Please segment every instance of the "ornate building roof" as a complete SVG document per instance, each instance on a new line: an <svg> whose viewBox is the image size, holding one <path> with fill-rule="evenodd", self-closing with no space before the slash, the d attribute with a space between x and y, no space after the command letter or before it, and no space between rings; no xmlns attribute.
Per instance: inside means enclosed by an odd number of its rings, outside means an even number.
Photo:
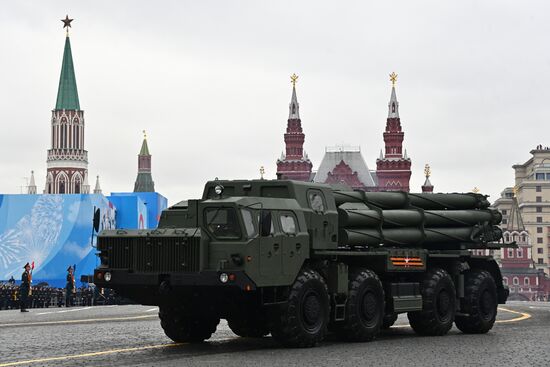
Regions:
<svg viewBox="0 0 550 367"><path fill-rule="evenodd" d="M317 172L314 178L314 182L325 183L344 183L353 188L366 188L376 186L375 182L367 165L362 155L359 147L350 147L341 146L337 147L326 147L325 154ZM357 187L360 182L361 187Z"/></svg>

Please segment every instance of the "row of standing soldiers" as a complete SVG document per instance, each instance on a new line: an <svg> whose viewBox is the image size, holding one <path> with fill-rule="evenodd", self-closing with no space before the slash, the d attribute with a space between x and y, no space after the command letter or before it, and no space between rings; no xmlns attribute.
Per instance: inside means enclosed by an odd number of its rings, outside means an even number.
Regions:
<svg viewBox="0 0 550 367"><path fill-rule="evenodd" d="M24 271L22 274L21 284L19 289L20 293L20 306L21 312L28 312L27 308L28 306L28 298L32 291L31 285L32 281L32 276L31 267L28 261L24 267ZM70 265L67 271L66 281L67 279L66 288L65 303L66 307L69 307L73 305L74 294L76 293L76 288L74 274L74 270Z"/></svg>
<svg viewBox="0 0 550 367"><path fill-rule="evenodd" d="M17 287L13 278L7 283L0 284L0 309L9 309L20 308L22 312L28 312L28 308L48 307L53 305L60 306L64 305L67 307L73 306L76 299L80 305L109 304L119 303L112 291L108 290L100 290L94 287L82 287L77 289L74 274L74 270L71 266L67 269L66 284L65 288L53 288L44 283L31 287L32 281L32 274L31 267L28 262L24 267L24 271L21 277L21 284Z"/></svg>

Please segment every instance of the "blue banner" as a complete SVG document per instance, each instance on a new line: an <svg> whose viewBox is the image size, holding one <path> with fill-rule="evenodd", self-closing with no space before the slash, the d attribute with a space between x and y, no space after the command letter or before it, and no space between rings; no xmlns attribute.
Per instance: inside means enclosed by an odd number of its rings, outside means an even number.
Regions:
<svg viewBox="0 0 550 367"><path fill-rule="evenodd" d="M33 283L44 281L51 283L57 283L65 278L67 267L76 264L76 274L78 280L82 274L92 274L97 262L95 249L92 245L92 222L94 207L99 208L101 212L100 229L116 229L114 206L102 194L45 195L0 195L0 280L6 280L13 276L16 280L20 279L24 264L34 262Z"/></svg>

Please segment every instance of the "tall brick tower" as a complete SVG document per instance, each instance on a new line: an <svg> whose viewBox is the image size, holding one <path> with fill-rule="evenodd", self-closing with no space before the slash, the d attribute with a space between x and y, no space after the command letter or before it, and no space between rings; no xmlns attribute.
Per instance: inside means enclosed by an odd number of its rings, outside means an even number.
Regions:
<svg viewBox="0 0 550 367"><path fill-rule="evenodd" d="M63 20L64 28L67 28L61 72L55 108L52 112L51 127L51 148L47 153L47 173L45 189L45 194L70 194L89 193L89 185L87 184L88 164L87 152L84 148L85 129L84 112L80 108L69 35L69 29L72 20L67 17Z"/></svg>
<svg viewBox="0 0 550 367"><path fill-rule="evenodd" d="M303 181L311 181L312 164L307 155L303 149L305 135L302 130L301 121L299 114L299 105L297 99L295 85L298 77L294 73L291 77L291 81L293 85L291 101L289 107L289 115L286 132L284 135L284 139L286 147L285 153L282 153L280 159L277 160L277 179L289 179Z"/></svg>
<svg viewBox="0 0 550 367"><path fill-rule="evenodd" d="M380 158L376 160L377 166L376 174L378 179L378 190L383 191L409 191L409 184L411 173L411 160L407 157L406 150L403 152L402 144L404 139L404 133L402 129L399 114L399 104L396 97L395 84L397 76L394 72L389 76L392 83L392 88L390 101L388 105L389 109L385 133L384 131L383 135L385 146L385 154L380 153Z"/></svg>
<svg viewBox="0 0 550 367"><path fill-rule="evenodd" d="M149 152L147 141L147 137L144 130L144 137L140 151L138 155L138 174L135 183L134 188L134 192L154 192L154 182L152 178L151 169L151 155Z"/></svg>

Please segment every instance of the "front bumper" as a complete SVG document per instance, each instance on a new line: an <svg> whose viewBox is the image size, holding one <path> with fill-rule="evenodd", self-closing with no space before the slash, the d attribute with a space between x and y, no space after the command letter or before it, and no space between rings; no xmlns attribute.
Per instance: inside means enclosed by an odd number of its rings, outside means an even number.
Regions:
<svg viewBox="0 0 550 367"><path fill-rule="evenodd" d="M94 270L94 284L99 287L104 288L111 288L117 290L135 288L157 288L161 290L182 290L191 289L199 287L213 287L225 289L239 289L245 291L252 291L256 290L256 286L252 280L242 271L213 271L191 272L165 273L154 273L132 272L126 269L115 269L102 268ZM225 272L230 279L224 284L220 279L220 275ZM104 276L106 272L110 272L111 276L110 281L106 281Z"/></svg>

